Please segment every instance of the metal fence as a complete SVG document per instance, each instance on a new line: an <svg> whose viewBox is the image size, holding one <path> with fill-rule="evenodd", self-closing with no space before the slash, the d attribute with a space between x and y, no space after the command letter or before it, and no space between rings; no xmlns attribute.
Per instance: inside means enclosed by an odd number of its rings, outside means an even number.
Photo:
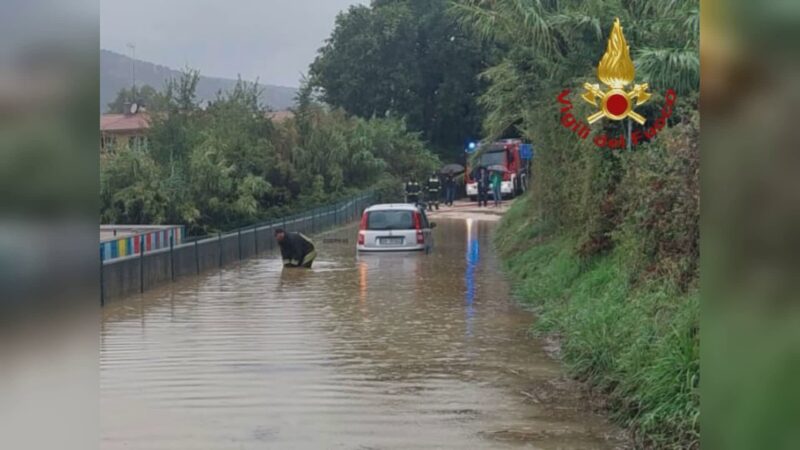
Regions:
<svg viewBox="0 0 800 450"><path fill-rule="evenodd" d="M275 250L274 230L278 228L310 234L318 233L360 219L362 212L374 202L374 193L370 192L355 197L298 214L240 228L232 232L197 238L189 238L179 245L170 243L169 247L147 252L144 245L139 245L140 253L102 262L100 281L101 304L133 294L139 293L163 283L187 276L193 276L230 263Z"/></svg>

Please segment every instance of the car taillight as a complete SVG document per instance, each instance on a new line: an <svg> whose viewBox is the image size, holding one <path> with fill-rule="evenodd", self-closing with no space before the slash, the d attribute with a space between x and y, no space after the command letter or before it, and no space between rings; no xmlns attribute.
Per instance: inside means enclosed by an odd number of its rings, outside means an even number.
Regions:
<svg viewBox="0 0 800 450"><path fill-rule="evenodd" d="M414 217L414 223L416 231L416 236L417 244L424 244L424 235L422 230L421 219L421 214L415 210Z"/></svg>
<svg viewBox="0 0 800 450"><path fill-rule="evenodd" d="M359 228L358 241L358 245L364 245L365 243L365 231L367 227L367 219L368 215L365 211L362 216Z"/></svg>

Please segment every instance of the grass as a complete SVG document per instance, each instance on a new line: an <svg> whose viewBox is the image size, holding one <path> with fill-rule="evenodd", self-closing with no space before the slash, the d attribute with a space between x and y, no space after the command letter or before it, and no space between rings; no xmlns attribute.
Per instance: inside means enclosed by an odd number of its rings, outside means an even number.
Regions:
<svg viewBox="0 0 800 450"><path fill-rule="evenodd" d="M544 225L531 214L529 204L518 200L503 219L495 239L506 268L512 279L517 297L537 310L538 320L534 327L538 333L548 333L560 337L562 360L569 374L607 395L612 418L632 430L637 446L656 448L699 448L699 296L697 292L681 292L665 280L652 280L643 285L635 283L636 274L630 272L627 255L621 250L586 261L579 258L575 251L577 240L568 234Z"/></svg>

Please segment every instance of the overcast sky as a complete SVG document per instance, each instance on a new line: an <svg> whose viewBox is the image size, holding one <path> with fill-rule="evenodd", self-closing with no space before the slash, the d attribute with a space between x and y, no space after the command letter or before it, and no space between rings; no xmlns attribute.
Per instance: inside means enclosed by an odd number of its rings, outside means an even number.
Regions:
<svg viewBox="0 0 800 450"><path fill-rule="evenodd" d="M100 0L101 48L131 55L127 43L135 44L136 58L178 69L188 66L200 70L201 75L234 78L239 74L246 80L258 79L263 83L298 87L301 72L306 74L308 66L333 29L336 14L352 4L368 4L367 0Z"/></svg>

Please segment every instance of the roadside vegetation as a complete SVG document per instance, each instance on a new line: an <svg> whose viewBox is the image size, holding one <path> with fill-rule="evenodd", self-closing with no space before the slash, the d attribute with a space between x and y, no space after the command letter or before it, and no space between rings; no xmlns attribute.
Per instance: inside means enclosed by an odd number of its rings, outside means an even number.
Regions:
<svg viewBox="0 0 800 450"><path fill-rule="evenodd" d="M681 0L666 2L638 1L574 1L546 2L516 0L452 2L451 10L465 27L505 50L498 62L482 73L489 85L479 102L485 108L484 131L487 138L521 136L534 144L533 189L517 201L502 221L495 239L520 299L538 310L537 331L559 338L561 358L571 374L607 396L613 417L630 428L639 447L668 448L699 448L699 118L697 113L699 85L698 30L698 1ZM564 89L571 89L576 118L591 114L579 98L584 82L596 82L596 66L605 49L609 29L615 17L620 17L637 71L636 82L648 82L653 96L648 103L636 109L652 123L664 102L663 93L674 88L679 100L667 128L652 141L627 150L598 149L590 140L581 140L560 125L557 97ZM606 120L594 125L594 134L623 135L625 124Z"/></svg>
<svg viewBox="0 0 800 450"><path fill-rule="evenodd" d="M102 223L151 224L172 223L186 225L190 235L229 229L324 204L363 190L396 191L407 176L415 175L420 179L438 166L438 159L429 151L417 133L406 131L404 120L397 118L357 118L317 102L308 87L301 89L294 117L279 123L272 122L258 101L258 85L240 81L230 93L221 93L217 99L201 109L194 94L199 73L188 70L183 76L168 83L158 102L159 108L152 113L153 121L145 149L118 147L101 159L101 219Z"/></svg>

